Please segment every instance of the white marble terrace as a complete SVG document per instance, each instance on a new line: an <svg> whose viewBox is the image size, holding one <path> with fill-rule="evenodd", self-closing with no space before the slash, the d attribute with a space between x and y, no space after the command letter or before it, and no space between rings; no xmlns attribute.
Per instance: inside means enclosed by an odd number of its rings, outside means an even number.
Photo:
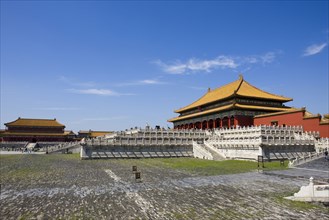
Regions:
<svg viewBox="0 0 329 220"><path fill-rule="evenodd" d="M173 129L153 129L148 126L144 129L140 128L134 128L129 130L121 131L101 137L85 140L83 144L91 147L96 146L123 147L136 146L140 147L147 146L193 146L194 157L209 159L216 158L216 153L220 157L226 158L249 159L256 160L258 155L262 155L269 159L295 158L304 156L315 150L315 148L319 148L323 149L328 147L328 139L319 139L319 132L304 132L301 126L263 126L257 126L215 129L212 130L184 129L179 130Z"/></svg>

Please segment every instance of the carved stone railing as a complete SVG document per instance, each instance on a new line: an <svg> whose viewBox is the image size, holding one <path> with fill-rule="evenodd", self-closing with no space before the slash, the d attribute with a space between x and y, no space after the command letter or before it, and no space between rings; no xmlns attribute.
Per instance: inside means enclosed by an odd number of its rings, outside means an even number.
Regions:
<svg viewBox="0 0 329 220"><path fill-rule="evenodd" d="M66 142L59 144L51 146L44 147L39 150L39 152L46 152L50 153L62 151L79 145L82 143L78 141L74 141L76 142Z"/></svg>
<svg viewBox="0 0 329 220"><path fill-rule="evenodd" d="M317 151L324 150L326 149L329 150L329 138L322 138L315 141L315 147Z"/></svg>
<svg viewBox="0 0 329 220"><path fill-rule="evenodd" d="M291 168L296 166L299 165L312 161L319 158L324 157L323 154L324 156L324 151L321 150L318 152L309 153L308 155L301 156L303 157L298 157L294 159L290 160L288 166Z"/></svg>

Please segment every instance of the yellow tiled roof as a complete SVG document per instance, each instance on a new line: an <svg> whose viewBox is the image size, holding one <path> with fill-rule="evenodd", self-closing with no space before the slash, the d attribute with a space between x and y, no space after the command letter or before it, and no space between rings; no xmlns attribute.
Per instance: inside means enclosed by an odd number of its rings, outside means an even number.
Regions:
<svg viewBox="0 0 329 220"><path fill-rule="evenodd" d="M281 111L272 113L268 113L255 116L254 117L254 118L258 118L272 116L284 114L288 114L298 112L305 111L305 109L303 108L300 109L296 108L287 108L289 109L284 109Z"/></svg>
<svg viewBox="0 0 329 220"><path fill-rule="evenodd" d="M241 77L237 80L233 82L213 90L210 90L198 100L187 106L179 109L174 112L178 113L210 103L224 99L230 97L234 95L246 97L252 97L271 100L279 101L284 102L290 101L293 99L282 96L275 95L264 91L257 88L251 85L247 82L244 80L242 76L239 76Z"/></svg>
<svg viewBox="0 0 329 220"><path fill-rule="evenodd" d="M108 134L113 133L113 131L95 131L91 130L85 131L81 130L77 133L82 134L90 135L91 137L95 137L102 136Z"/></svg>
<svg viewBox="0 0 329 220"><path fill-rule="evenodd" d="M65 129L64 134L69 135L77 135L71 130L66 130Z"/></svg>
<svg viewBox="0 0 329 220"><path fill-rule="evenodd" d="M287 111L291 109L292 108L280 108L261 106L246 105L238 104L231 104L229 105L223 106L212 109L207 110L200 112L195 113L183 116L179 116L168 120L168 122L172 122L179 121L185 119L192 118L198 116L209 114L215 112L217 112L230 109L232 108L247 109L253 109L271 111Z"/></svg>
<svg viewBox="0 0 329 220"><path fill-rule="evenodd" d="M319 114L315 114L317 115L312 114L311 112L305 111L304 115L304 119L319 118L322 116Z"/></svg>
<svg viewBox="0 0 329 220"><path fill-rule="evenodd" d="M90 134L91 137L97 137L112 133L114 132L108 131L91 131Z"/></svg>
<svg viewBox="0 0 329 220"><path fill-rule="evenodd" d="M54 119L32 119L22 118L18 118L18 119L12 122L7 123L4 125L9 126L23 126L48 127L66 127L62 124L61 124Z"/></svg>
<svg viewBox="0 0 329 220"><path fill-rule="evenodd" d="M90 130L87 131L81 130L77 133L81 134L81 133L85 134L89 134L90 132Z"/></svg>

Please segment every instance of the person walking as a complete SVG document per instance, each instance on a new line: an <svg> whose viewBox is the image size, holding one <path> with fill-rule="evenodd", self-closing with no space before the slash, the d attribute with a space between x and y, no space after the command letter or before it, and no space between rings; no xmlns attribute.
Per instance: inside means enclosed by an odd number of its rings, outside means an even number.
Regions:
<svg viewBox="0 0 329 220"><path fill-rule="evenodd" d="M328 156L328 152L329 151L325 150L324 155L325 155L325 159L328 160L329 159Z"/></svg>

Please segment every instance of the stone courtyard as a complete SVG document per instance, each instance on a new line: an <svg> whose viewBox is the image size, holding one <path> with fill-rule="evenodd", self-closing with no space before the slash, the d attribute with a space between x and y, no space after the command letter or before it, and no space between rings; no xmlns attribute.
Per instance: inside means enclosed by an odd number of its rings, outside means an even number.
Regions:
<svg viewBox="0 0 329 220"><path fill-rule="evenodd" d="M300 186L309 184L307 177L290 175L293 169L286 170L257 172L257 163L254 163L255 169L250 172L218 175L211 175L202 172L197 168L188 170L173 166L168 166L167 159L97 160L84 161L79 159L78 155L7 155L0 157L1 184L0 215L3 219L329 219L329 210L322 204L313 204L284 200L283 196L289 196L298 191ZM142 181L137 183L131 168L135 165L141 173ZM322 172L322 177L320 181L324 181L327 174ZM221 163L215 160L210 163ZM183 160L197 160L187 158ZM306 168L311 171L311 167Z"/></svg>

